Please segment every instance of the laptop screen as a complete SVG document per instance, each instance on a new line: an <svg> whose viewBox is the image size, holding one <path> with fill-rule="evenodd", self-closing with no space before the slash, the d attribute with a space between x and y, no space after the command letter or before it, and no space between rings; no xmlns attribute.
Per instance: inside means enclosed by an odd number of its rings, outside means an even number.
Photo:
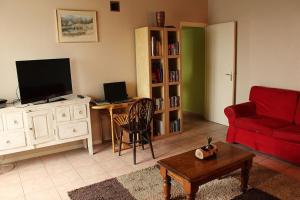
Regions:
<svg viewBox="0 0 300 200"><path fill-rule="evenodd" d="M121 82L119 82L105 83L103 84L104 90L105 100L109 102L113 102L125 100L128 98L127 92L126 85L125 81Z"/></svg>

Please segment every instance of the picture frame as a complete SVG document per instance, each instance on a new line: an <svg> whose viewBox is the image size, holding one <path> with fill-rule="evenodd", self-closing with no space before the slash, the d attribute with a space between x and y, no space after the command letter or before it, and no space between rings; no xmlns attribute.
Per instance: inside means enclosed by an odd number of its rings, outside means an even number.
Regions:
<svg viewBox="0 0 300 200"><path fill-rule="evenodd" d="M94 42L98 42L98 30L97 15L97 11L83 10L75 10L57 9L56 12L57 28L57 32L58 42L63 43L75 43Z"/></svg>

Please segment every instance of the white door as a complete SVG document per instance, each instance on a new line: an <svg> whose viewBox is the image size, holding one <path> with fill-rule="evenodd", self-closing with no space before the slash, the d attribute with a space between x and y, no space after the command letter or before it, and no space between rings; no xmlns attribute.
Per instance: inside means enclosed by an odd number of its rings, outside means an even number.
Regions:
<svg viewBox="0 0 300 200"><path fill-rule="evenodd" d="M54 131L53 126L53 121L52 114L51 110L44 110L42 111L35 111L31 113L28 114L29 124L29 129L31 130L32 140L33 144L39 144L51 141L55 139Z"/></svg>
<svg viewBox="0 0 300 200"><path fill-rule="evenodd" d="M205 106L206 110L205 114L207 119L214 122L225 125L229 125L227 119L224 113L224 108L231 105L235 103L235 74L236 52L236 22L230 22L228 23L224 23L212 25L207 26L206 31L206 97Z"/></svg>

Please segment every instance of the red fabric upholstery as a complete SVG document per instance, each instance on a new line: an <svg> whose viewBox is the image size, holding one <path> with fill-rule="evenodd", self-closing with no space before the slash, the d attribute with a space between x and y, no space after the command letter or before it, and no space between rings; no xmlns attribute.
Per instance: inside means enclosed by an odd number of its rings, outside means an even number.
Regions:
<svg viewBox="0 0 300 200"><path fill-rule="evenodd" d="M236 119L235 124L236 127L241 128L248 130L253 131L257 133L268 135L272 135L274 129L276 129L284 127L290 125L290 123L289 122L277 119L265 117L263 116L254 116L250 117L244 117Z"/></svg>
<svg viewBox="0 0 300 200"><path fill-rule="evenodd" d="M250 102L227 107L224 111L229 121L229 126L226 141L233 143L240 143L262 152L281 158L300 165L300 92L287 90L254 86L251 90L249 98Z"/></svg>
<svg viewBox="0 0 300 200"><path fill-rule="evenodd" d="M257 133L243 129L237 129L235 135L235 142L238 143L243 144L253 149L264 153L269 154L288 161L299 165L300 163L300 144L278 139L273 137L268 136Z"/></svg>
<svg viewBox="0 0 300 200"><path fill-rule="evenodd" d="M288 90L272 88L262 87L258 86L254 86L251 90L249 100L250 98L250 101L254 102L256 106L256 111L257 115L261 115L270 117L284 120L292 122L294 120L295 110L296 109L299 92Z"/></svg>
<svg viewBox="0 0 300 200"><path fill-rule="evenodd" d="M240 104L239 104L227 107L228 108L225 108L224 112L227 117L229 121L229 123L234 123L235 119L240 117L253 116L255 115L255 104L252 102L248 102Z"/></svg>
<svg viewBox="0 0 300 200"><path fill-rule="evenodd" d="M295 124L300 125L300 99L299 99L296 111L295 118Z"/></svg>
<svg viewBox="0 0 300 200"><path fill-rule="evenodd" d="M293 125L288 127L287 127L275 130L274 129L273 137L276 138L287 141L300 143L300 126Z"/></svg>

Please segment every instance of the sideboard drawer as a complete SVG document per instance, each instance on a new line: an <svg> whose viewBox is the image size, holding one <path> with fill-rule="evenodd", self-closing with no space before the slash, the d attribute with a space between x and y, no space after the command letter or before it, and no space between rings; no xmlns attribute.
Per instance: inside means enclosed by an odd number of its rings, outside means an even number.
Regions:
<svg viewBox="0 0 300 200"><path fill-rule="evenodd" d="M76 105L72 108L75 108L73 109L74 113L74 119L78 120L79 119L83 119L87 118L87 110L86 105Z"/></svg>
<svg viewBox="0 0 300 200"><path fill-rule="evenodd" d="M24 147L26 146L25 133L20 131L21 132L16 132L12 133L2 136L0 136L0 150L4 150L11 149L15 148Z"/></svg>
<svg viewBox="0 0 300 200"><path fill-rule="evenodd" d="M88 130L88 126L87 122L80 122L78 123L73 123L62 125L58 127L58 134L60 139L65 139L79 136L86 135L90 132Z"/></svg>
<svg viewBox="0 0 300 200"><path fill-rule="evenodd" d="M57 108L56 109L56 118L58 122L64 122L69 121L71 120L70 113L70 107L59 107Z"/></svg>
<svg viewBox="0 0 300 200"><path fill-rule="evenodd" d="M7 129L10 130L19 129L23 128L23 114L21 113L7 113L6 115L6 119Z"/></svg>

